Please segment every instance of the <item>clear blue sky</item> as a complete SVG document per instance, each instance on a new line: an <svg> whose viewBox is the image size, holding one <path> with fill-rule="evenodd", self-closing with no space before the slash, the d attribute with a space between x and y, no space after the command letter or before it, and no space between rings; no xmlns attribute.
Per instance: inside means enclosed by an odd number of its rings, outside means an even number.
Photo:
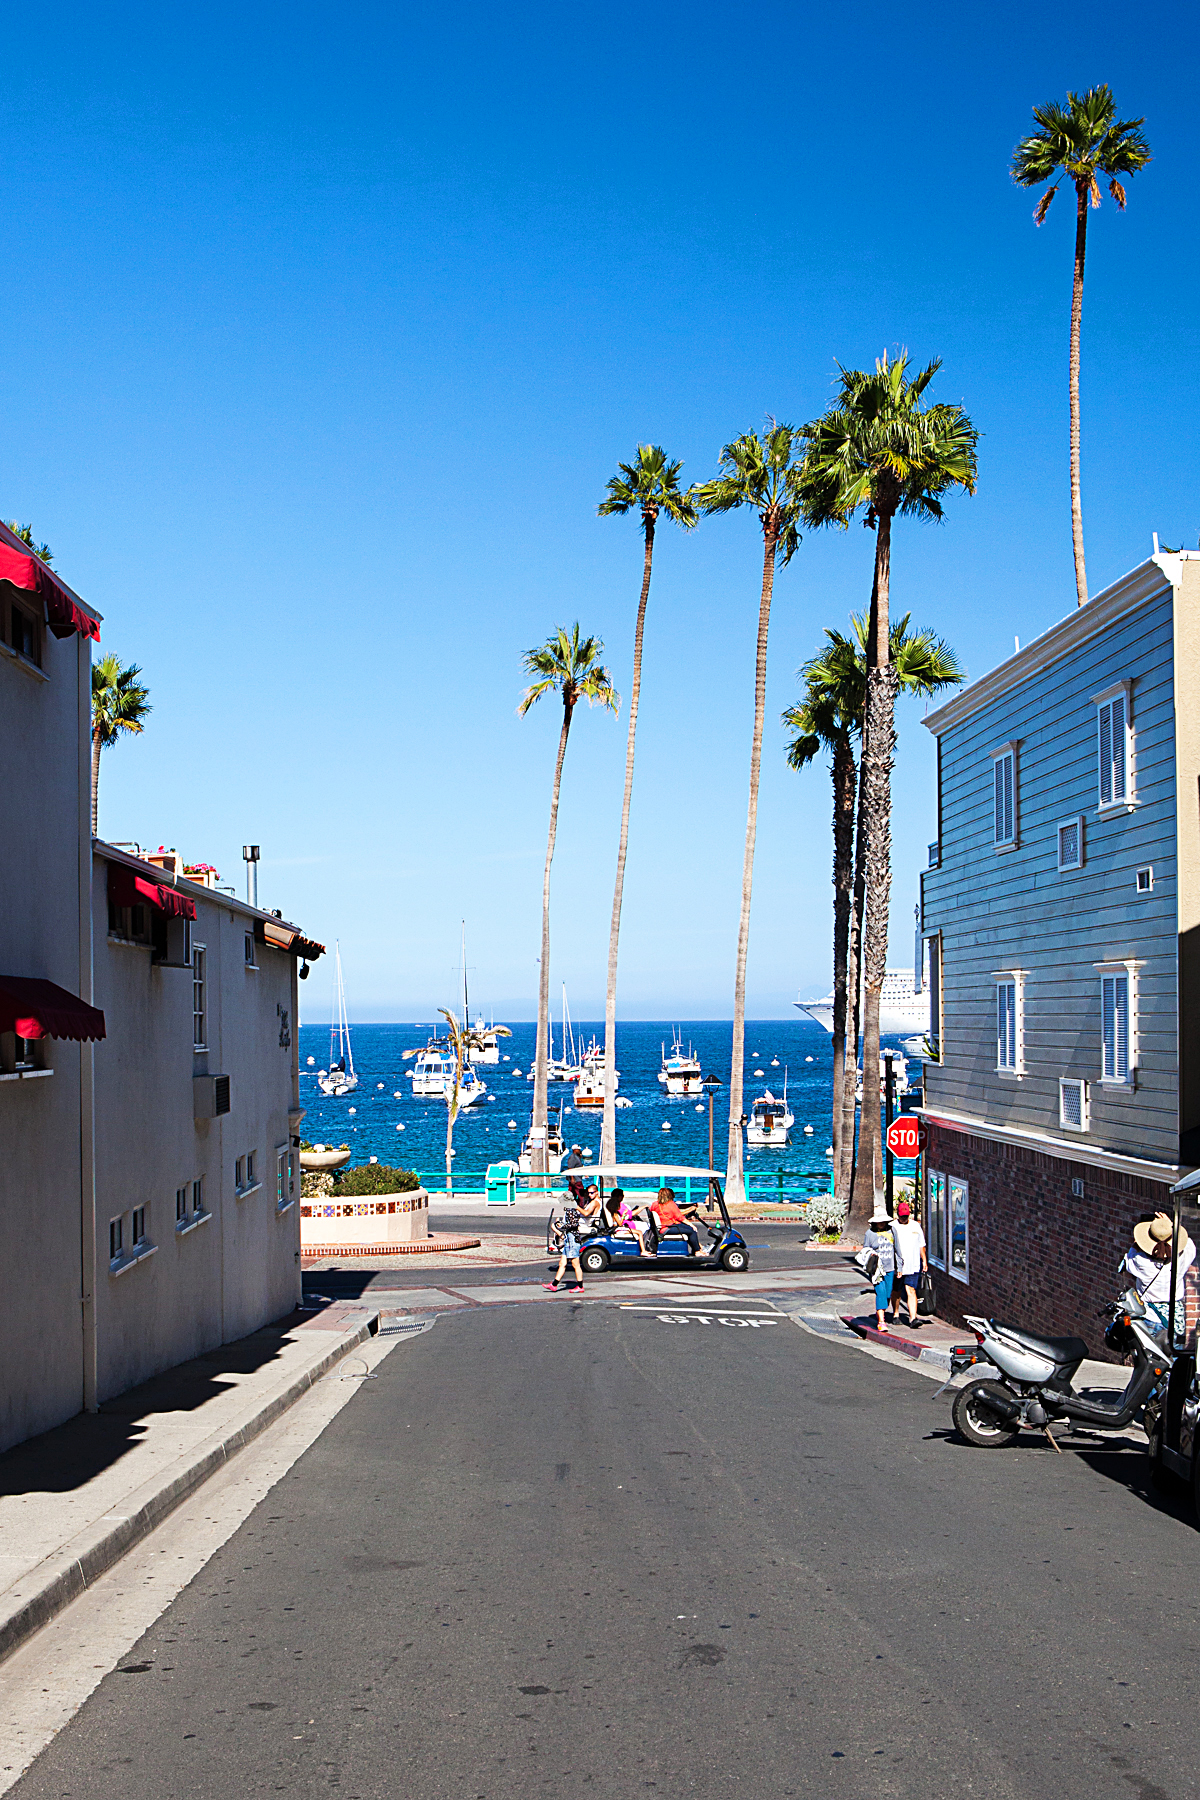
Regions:
<svg viewBox="0 0 1200 1800"><path fill-rule="evenodd" d="M575 616L605 639L618 687L627 693L641 546L635 524L594 516L607 477L641 440L661 441L695 479L711 474L720 444L771 414L798 422L822 410L838 362L864 365L887 345L945 359L937 393L965 402L982 432L978 497L953 501L945 527L897 530L892 605L945 632L978 675L1073 605L1067 486L1066 362L1072 219L1064 196L1039 232L1006 164L1034 103L1108 78L1125 113L1144 114L1156 161L1130 185L1130 211L1092 214L1084 325L1084 519L1093 591L1165 542L1196 543L1196 10L1178 5L1054 15L942 6L497 9L458 7L29 8L7 17L0 187L7 226L0 507L49 539L62 572L105 615L104 646L143 665L156 708L145 738L104 755L101 834L175 846L242 884L241 842L262 843L261 898L343 952L352 1012L361 1018L428 1018L452 993L461 917L467 917L475 995L500 1016L530 1016L536 992L541 866L558 715L548 703L519 721L520 652ZM757 520L739 517L661 536L651 605L622 952L621 1006L629 1017L718 1017L730 1012L747 779L760 547ZM857 528L806 541L776 587L749 983L750 1015L777 1016L829 983L829 782L823 768L790 775L777 722L800 662L869 595L872 535ZM585 712L571 733L554 882L552 991L565 978L577 1017L600 1008L623 762L624 726ZM933 829L933 747L913 703L904 708L896 780L894 960L909 958L917 872ZM319 964L305 995L310 1020L328 1006L328 966Z"/></svg>

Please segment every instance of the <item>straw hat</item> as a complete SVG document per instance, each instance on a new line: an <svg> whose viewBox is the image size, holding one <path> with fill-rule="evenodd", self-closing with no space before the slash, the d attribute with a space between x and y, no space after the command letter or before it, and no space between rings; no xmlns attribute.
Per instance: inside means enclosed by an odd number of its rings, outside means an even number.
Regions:
<svg viewBox="0 0 1200 1800"><path fill-rule="evenodd" d="M1160 1211L1152 1219L1135 1224L1132 1235L1137 1248L1147 1255L1153 1255L1164 1244L1172 1239L1174 1228L1171 1218ZM1181 1253L1190 1241L1190 1236L1181 1223L1177 1242Z"/></svg>
<svg viewBox="0 0 1200 1800"><path fill-rule="evenodd" d="M872 1227L879 1225L889 1226L893 1220L881 1202L874 1210L869 1222Z"/></svg>

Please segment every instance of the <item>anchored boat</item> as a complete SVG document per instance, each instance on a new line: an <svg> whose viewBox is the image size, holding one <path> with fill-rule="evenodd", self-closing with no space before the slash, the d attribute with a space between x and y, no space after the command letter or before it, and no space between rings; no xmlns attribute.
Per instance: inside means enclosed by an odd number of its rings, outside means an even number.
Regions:
<svg viewBox="0 0 1200 1800"><path fill-rule="evenodd" d="M354 1091L358 1085L358 1076L355 1072L346 1007L343 974L340 956L340 943L335 944L336 990L331 1029L329 1069L318 1071L318 1085L321 1092L327 1096L342 1097Z"/></svg>

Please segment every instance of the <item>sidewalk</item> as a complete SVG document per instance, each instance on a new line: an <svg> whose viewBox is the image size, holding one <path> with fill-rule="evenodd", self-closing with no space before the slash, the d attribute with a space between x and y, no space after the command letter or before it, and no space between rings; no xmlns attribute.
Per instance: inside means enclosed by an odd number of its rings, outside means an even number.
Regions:
<svg viewBox="0 0 1200 1800"><path fill-rule="evenodd" d="M100 1576L218 1468L301 1397L330 1367L378 1329L377 1307L339 1304L311 1314L299 1313L166 1372L101 1406L0 1455L0 1659L8 1655Z"/></svg>

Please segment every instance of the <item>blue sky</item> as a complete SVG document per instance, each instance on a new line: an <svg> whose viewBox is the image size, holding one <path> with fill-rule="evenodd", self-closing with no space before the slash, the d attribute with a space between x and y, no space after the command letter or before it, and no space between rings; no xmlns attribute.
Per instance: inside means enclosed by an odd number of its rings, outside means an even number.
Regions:
<svg viewBox="0 0 1200 1800"><path fill-rule="evenodd" d="M177 847L241 885L241 842L262 843L261 898L343 952L352 1012L362 1019L426 1018L452 995L461 918L467 918L474 993L500 1016L530 1016L536 992L541 865L558 716L548 703L518 721L521 652L575 616L604 638L619 689L627 693L641 544L633 522L595 518L607 477L641 440L659 441L704 479L723 442L771 414L800 423L826 404L835 371L900 345L945 359L936 393L965 402L982 433L978 496L952 502L944 527L897 529L892 604L944 632L978 675L1071 608L1066 372L1072 221L1065 196L1039 232L1006 164L1035 102L1108 78L1124 113L1144 115L1156 161L1130 185L1130 211L1092 214L1084 323L1083 512L1093 592L1165 542L1196 543L1195 9L1097 6L1078 21L938 5L889 8L496 9L460 7L42 8L8 16L0 191L11 236L4 289L0 506L50 540L61 572L105 615L104 646L143 665L156 708L145 738L105 753L101 834ZM650 611L622 951L621 1008L631 1017L718 1017L730 1013L749 753L760 541L752 516L661 534ZM776 589L748 996L751 1016L777 1016L829 983L829 785L823 768L789 774L777 722L800 662L869 595L872 535L857 528L806 540ZM571 732L554 881L552 991L565 979L577 1017L600 1008L623 765L624 726L585 712ZM896 779L893 951L908 959L917 872L934 828L933 745L912 703L903 709ZM319 964L305 996L310 1020L328 1007L328 969Z"/></svg>

